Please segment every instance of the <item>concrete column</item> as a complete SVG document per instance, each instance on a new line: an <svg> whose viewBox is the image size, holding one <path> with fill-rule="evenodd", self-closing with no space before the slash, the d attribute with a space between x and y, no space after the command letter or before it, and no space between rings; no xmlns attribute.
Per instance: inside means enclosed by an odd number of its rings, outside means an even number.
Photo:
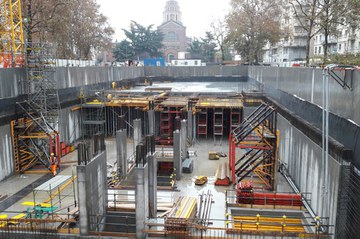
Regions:
<svg viewBox="0 0 360 239"><path fill-rule="evenodd" d="M143 167L139 167L135 168L136 178L135 202L136 210L136 238L145 238L145 236L143 232L144 229L145 231L145 220L148 218L149 214L149 208L148 187L148 164L144 164L146 165Z"/></svg>
<svg viewBox="0 0 360 239"><path fill-rule="evenodd" d="M136 146L141 142L142 130L141 123L141 119L135 119L133 122L134 138L134 151L136 151Z"/></svg>
<svg viewBox="0 0 360 239"><path fill-rule="evenodd" d="M181 154L181 143L180 134L179 130L175 130L173 134L173 157L174 167L176 170L176 179L179 180L181 179L182 173L182 162L180 152Z"/></svg>
<svg viewBox="0 0 360 239"><path fill-rule="evenodd" d="M79 220L80 226L80 234L81 236L85 236L89 235L89 219L88 215L89 215L87 208L87 199L86 186L87 182L86 177L86 168L84 167L77 167L77 171L78 191L79 208L80 214L80 222Z"/></svg>
<svg viewBox="0 0 360 239"><path fill-rule="evenodd" d="M127 173L127 134L126 130L118 130L116 133L116 143L117 157L118 173L120 173L122 178L125 178Z"/></svg>
<svg viewBox="0 0 360 239"><path fill-rule="evenodd" d="M184 160L187 156L187 126L187 122L186 120L182 120L181 123L181 154L181 159Z"/></svg>
<svg viewBox="0 0 360 239"><path fill-rule="evenodd" d="M190 141L192 144L193 138L193 113L191 110L187 112L187 134Z"/></svg>
<svg viewBox="0 0 360 239"><path fill-rule="evenodd" d="M100 230L101 232L104 228L104 226L107 204L107 178L106 155L105 151L95 156L95 157L90 160L87 165L77 165L78 185L79 211L80 213L80 234L83 236L89 235L89 231ZM96 216L100 216L97 218Z"/></svg>
<svg viewBox="0 0 360 239"><path fill-rule="evenodd" d="M148 110L148 114L149 132L150 135L155 135L155 114L154 110Z"/></svg>
<svg viewBox="0 0 360 239"><path fill-rule="evenodd" d="M153 155L149 155L148 157L149 181L149 211L150 217L157 217L157 160L155 156Z"/></svg>

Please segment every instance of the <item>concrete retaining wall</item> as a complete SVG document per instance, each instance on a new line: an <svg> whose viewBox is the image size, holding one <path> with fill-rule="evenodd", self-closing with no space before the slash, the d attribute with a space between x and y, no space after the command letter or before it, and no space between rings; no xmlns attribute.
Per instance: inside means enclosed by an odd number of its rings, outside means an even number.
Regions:
<svg viewBox="0 0 360 239"><path fill-rule="evenodd" d="M57 67L54 76L57 80L59 89L75 87L100 83L116 81L120 81L124 79L130 79L144 76L144 69L141 67L78 67L80 68L72 67Z"/></svg>
<svg viewBox="0 0 360 239"><path fill-rule="evenodd" d="M139 77L155 76L158 77L195 77L218 76L248 76L248 67L230 66L206 66L204 67L57 67L55 72L53 75L58 83L58 89L77 87L115 81L120 81L124 79L133 79ZM0 99L10 97L14 97L24 93L23 84L26 79L26 69L15 68L17 69L0 69Z"/></svg>
<svg viewBox="0 0 360 239"><path fill-rule="evenodd" d="M26 76L26 73L24 69L12 68L14 69L0 69L0 99L2 98L6 98L16 96L22 93L21 89L21 85Z"/></svg>
<svg viewBox="0 0 360 239"><path fill-rule="evenodd" d="M0 129L0 136L1 134L0 141L0 181L14 173L15 169L14 168L13 151L11 133L9 124L5 126L1 126Z"/></svg>
<svg viewBox="0 0 360 239"><path fill-rule="evenodd" d="M317 216L329 215L331 225L336 225L336 221L337 207L337 200L338 196L341 164L332 157L329 157L329 177L323 176L322 151L320 147L294 126L288 121L280 115L278 115L278 128L281 133L281 139L279 149L279 158L284 161L289 171L291 177L300 191L302 192L311 193L311 199L310 204ZM324 193L323 186L324 180L327 180L329 184L328 201L330 203L326 206L323 205ZM332 227L330 232L334 233L334 227Z"/></svg>
<svg viewBox="0 0 360 239"><path fill-rule="evenodd" d="M265 86L269 86L290 93L317 105L322 105L322 69L306 68L258 67L249 67L249 77L263 83ZM352 83L353 89L343 88L332 78L330 76L329 87L329 103L330 111L347 119L351 119L360 125L360 110L357 110L357 107L360 103L360 71L354 71ZM338 75L344 75L344 72L336 71ZM350 75L347 76L346 81L350 83Z"/></svg>
<svg viewBox="0 0 360 239"><path fill-rule="evenodd" d="M144 67L145 76L151 76L162 77L160 76L169 77L191 77L214 76L248 76L248 67L242 66L225 66L217 65L215 66L191 67Z"/></svg>
<svg viewBox="0 0 360 239"><path fill-rule="evenodd" d="M76 141L76 140L80 138L81 129L80 114L80 110L78 110L72 111L71 108L65 108L60 111L59 120L59 132L61 132L60 136L60 140L68 144L68 143L72 143Z"/></svg>

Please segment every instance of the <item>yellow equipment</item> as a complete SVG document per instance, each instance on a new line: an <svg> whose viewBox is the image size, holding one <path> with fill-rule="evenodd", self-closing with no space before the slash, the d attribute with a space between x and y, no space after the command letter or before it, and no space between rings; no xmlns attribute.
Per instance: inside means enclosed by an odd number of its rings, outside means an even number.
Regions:
<svg viewBox="0 0 360 239"><path fill-rule="evenodd" d="M219 158L220 158L218 153L214 151L209 151L209 160L219 160Z"/></svg>

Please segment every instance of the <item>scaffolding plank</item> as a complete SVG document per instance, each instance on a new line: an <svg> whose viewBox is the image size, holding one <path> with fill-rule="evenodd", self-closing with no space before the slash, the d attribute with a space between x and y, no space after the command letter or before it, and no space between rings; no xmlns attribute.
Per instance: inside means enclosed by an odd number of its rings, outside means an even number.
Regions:
<svg viewBox="0 0 360 239"><path fill-rule="evenodd" d="M67 181L71 178L71 175L57 175L39 186L33 190L38 191L50 191L50 189L52 189L56 188Z"/></svg>

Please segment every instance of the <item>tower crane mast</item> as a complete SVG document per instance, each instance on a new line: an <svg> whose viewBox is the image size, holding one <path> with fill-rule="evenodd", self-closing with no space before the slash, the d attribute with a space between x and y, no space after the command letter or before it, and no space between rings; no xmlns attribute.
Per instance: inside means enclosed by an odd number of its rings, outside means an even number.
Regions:
<svg viewBox="0 0 360 239"><path fill-rule="evenodd" d="M0 0L0 67L6 68L13 67L23 67L25 59L24 49L24 45L23 22L21 0Z"/></svg>

